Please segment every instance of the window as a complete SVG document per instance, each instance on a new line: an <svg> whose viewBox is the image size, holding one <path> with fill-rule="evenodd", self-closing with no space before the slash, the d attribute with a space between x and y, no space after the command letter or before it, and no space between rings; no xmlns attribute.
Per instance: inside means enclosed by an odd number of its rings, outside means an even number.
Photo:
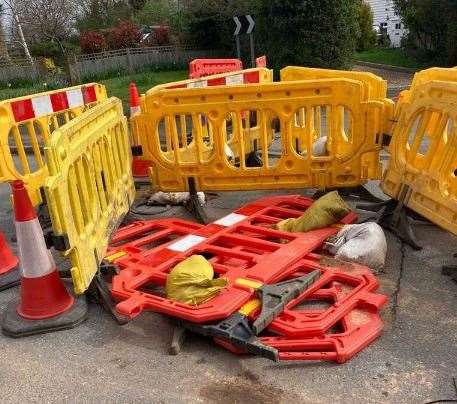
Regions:
<svg viewBox="0 0 457 404"><path fill-rule="evenodd" d="M401 29L401 23L396 23L395 25L395 29Z"/></svg>

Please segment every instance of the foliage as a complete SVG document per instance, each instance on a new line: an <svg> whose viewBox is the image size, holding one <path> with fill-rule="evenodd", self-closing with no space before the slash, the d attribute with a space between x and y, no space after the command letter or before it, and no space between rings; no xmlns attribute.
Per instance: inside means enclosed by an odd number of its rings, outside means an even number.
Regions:
<svg viewBox="0 0 457 404"><path fill-rule="evenodd" d="M116 26L109 31L107 35L107 39L108 45L110 49L115 49L128 48L138 46L139 42L141 38L141 34L138 28L132 21L128 20L122 21Z"/></svg>
<svg viewBox="0 0 457 404"><path fill-rule="evenodd" d="M403 44L408 49L432 60L438 64L442 64L451 66L457 64L457 0L395 0L396 7L401 16L402 20L409 32Z"/></svg>
<svg viewBox="0 0 457 404"><path fill-rule="evenodd" d="M90 31L88 32L81 33L80 40L81 53L95 53L103 51L107 48L107 43L105 37L102 33Z"/></svg>
<svg viewBox="0 0 457 404"><path fill-rule="evenodd" d="M358 30L357 18L358 8L358 0L304 0L299 2L292 0L261 0L260 19L259 23L263 49L269 58L270 65L276 69L293 64L329 68L349 68L352 62Z"/></svg>
<svg viewBox="0 0 457 404"><path fill-rule="evenodd" d="M119 23L119 21L131 19L132 15L132 8L128 1L122 0L82 0L80 5L81 11L76 24L80 32L91 31L96 31L105 29L109 29Z"/></svg>
<svg viewBox="0 0 457 404"><path fill-rule="evenodd" d="M376 33L373 29L373 14L370 5L363 0L359 0L358 11L358 30L359 34L357 38L357 43L356 47L357 51L364 51L370 49L374 47L376 43Z"/></svg>
<svg viewBox="0 0 457 404"><path fill-rule="evenodd" d="M217 49L234 51L234 40L233 33L235 26L232 16L250 14L255 16L259 10L259 0L234 0L230 1L212 0L189 0L183 14L183 26L188 34L190 40L194 45L204 49Z"/></svg>

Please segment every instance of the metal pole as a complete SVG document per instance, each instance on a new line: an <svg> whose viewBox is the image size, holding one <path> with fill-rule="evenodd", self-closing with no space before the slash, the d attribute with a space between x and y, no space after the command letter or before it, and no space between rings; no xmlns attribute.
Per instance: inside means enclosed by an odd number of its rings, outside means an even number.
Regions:
<svg viewBox="0 0 457 404"><path fill-rule="evenodd" d="M252 32L250 35L249 33L250 38L250 42L251 58L251 66L252 68L256 67L255 64L255 55L254 40L254 36Z"/></svg>
<svg viewBox="0 0 457 404"><path fill-rule="evenodd" d="M238 59L241 60L241 56L240 43L239 35L237 35L235 36L236 40L237 56Z"/></svg>

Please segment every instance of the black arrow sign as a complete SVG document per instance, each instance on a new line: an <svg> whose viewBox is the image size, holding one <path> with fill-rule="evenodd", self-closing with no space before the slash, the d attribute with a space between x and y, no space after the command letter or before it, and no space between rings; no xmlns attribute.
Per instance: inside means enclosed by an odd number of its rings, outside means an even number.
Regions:
<svg viewBox="0 0 457 404"><path fill-rule="evenodd" d="M253 19L251 15L245 15L241 16L237 16L233 17L234 23L235 21L236 27L234 32L234 36L236 36L242 34L251 34L254 29L255 25L254 19Z"/></svg>

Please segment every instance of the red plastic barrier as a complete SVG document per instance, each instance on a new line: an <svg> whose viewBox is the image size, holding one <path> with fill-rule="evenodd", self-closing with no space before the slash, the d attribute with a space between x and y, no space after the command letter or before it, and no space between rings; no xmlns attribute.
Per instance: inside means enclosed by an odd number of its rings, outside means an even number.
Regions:
<svg viewBox="0 0 457 404"><path fill-rule="evenodd" d="M341 363L345 362L363 349L379 336L383 328L383 324L379 315L379 310L387 301L387 296L373 293L378 284L368 268L353 264L349 265L345 264L337 268L321 267L321 277L307 290L299 297L288 304L286 310L269 325L266 331L261 333L259 339L263 344L279 349L279 360L332 360ZM219 338L215 338L216 343L235 353L245 353L227 341ZM303 261L317 262L321 257L315 254L311 254ZM309 271L294 272L292 276L301 276ZM256 318L257 312L250 314L251 321ZM308 270L315 270L316 264L311 264L313 268ZM290 320L292 324L289 328L287 323ZM290 268L291 273L298 268ZM295 315L299 316L300 322L296 319ZM309 265L304 262L300 265Z"/></svg>
<svg viewBox="0 0 457 404"><path fill-rule="evenodd" d="M266 68L267 66L267 60L265 55L256 58L256 67L262 67Z"/></svg>
<svg viewBox="0 0 457 404"><path fill-rule="evenodd" d="M189 63L189 78L193 79L216 74L229 72L234 71L243 70L242 62L238 59L195 59Z"/></svg>
<svg viewBox="0 0 457 404"><path fill-rule="evenodd" d="M341 327L341 331L335 333L329 332L322 336L316 336L308 338L294 338L274 335L262 336L258 339L264 344L276 348L279 352L279 361L297 361L320 360L335 361L339 363L344 363L369 345L382 333L383 327L382 321L378 313L368 312L366 310L356 307L341 319L338 326ZM237 354L246 353L228 341L216 337L214 341L228 350Z"/></svg>
<svg viewBox="0 0 457 404"><path fill-rule="evenodd" d="M329 237L338 231L338 227L330 227L303 233L291 233L272 229L272 225L285 218L298 217L313 203L311 199L295 195L287 196L264 198L247 205L209 225L203 226L181 220L167 219L136 223L119 230L113 238L108 255L122 254L115 262L122 271L113 277L112 294L114 298L122 301L116 306L119 312L132 318L144 310L156 311L197 323L201 323L225 318L237 310L253 296L254 288L247 286L245 280L262 284L276 282L291 274L288 268L317 248ZM217 275L226 277L229 285L218 295L207 302L196 307L170 300L149 291L152 286L156 288L164 285L169 271L179 262L194 254L200 254L208 258ZM356 218L356 214L350 213L340 223L345 224L353 222Z"/></svg>

